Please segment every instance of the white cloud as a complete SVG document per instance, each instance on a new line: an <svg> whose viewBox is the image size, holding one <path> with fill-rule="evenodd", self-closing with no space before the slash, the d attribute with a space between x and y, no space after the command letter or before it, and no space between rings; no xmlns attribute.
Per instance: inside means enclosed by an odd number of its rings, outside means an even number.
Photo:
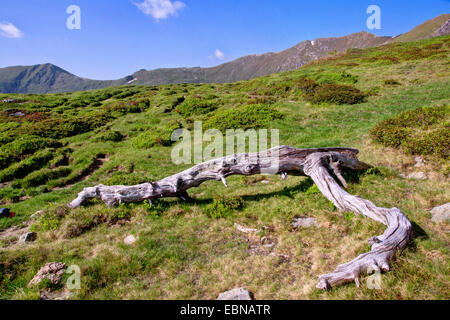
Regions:
<svg viewBox="0 0 450 320"><path fill-rule="evenodd" d="M226 56L221 50L217 49L216 48L214 55L217 59L222 60L223 60L227 57Z"/></svg>
<svg viewBox="0 0 450 320"><path fill-rule="evenodd" d="M144 14L152 16L156 20L166 19L171 16L175 16L179 11L186 7L186 4L180 1L162 0L145 0L141 3L133 3L137 6L139 10L143 12Z"/></svg>
<svg viewBox="0 0 450 320"><path fill-rule="evenodd" d="M0 23L0 36L6 37L9 38L20 38L24 35L22 31L18 29L15 25L9 22L3 22L5 23Z"/></svg>

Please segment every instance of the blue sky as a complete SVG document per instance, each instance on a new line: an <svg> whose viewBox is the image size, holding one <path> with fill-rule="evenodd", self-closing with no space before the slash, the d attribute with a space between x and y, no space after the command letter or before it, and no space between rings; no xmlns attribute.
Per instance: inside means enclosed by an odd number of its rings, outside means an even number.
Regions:
<svg viewBox="0 0 450 320"><path fill-rule="evenodd" d="M149 70L161 67L173 67L212 66L250 54L284 50L302 41L322 37L340 36L364 30L380 35L397 35L408 31L422 22L444 13L450 13L450 0L388 0L384 1L342 0L178 0L2 0L0 4L0 67L15 65L29 65L50 62L80 76L95 79L117 79L144 68ZM81 30L69 30L66 26L67 15L66 10L72 4L81 8ZM381 9L381 30L368 30L366 24L369 15L365 12L369 5L378 5Z"/></svg>

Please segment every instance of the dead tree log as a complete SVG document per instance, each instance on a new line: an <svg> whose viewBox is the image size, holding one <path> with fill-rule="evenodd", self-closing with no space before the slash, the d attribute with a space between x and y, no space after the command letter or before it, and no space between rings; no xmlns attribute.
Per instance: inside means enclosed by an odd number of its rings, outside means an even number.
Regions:
<svg viewBox="0 0 450 320"><path fill-rule="evenodd" d="M78 207L90 199L99 198L110 207L121 203L138 202L166 197L177 197L185 201L190 200L187 190L200 185L205 181L214 180L221 181L227 186L226 177L233 175L242 175L249 176L269 172L280 175L285 178L289 175L302 175L311 177L325 197L331 201L340 211L351 211L366 216L387 226L386 230L383 235L371 238L369 241L372 246L372 250L347 263L339 266L331 273L320 276L317 288L325 290L338 285L354 281L359 287L359 274L375 271L389 271L389 263L395 256L397 252L406 247L411 235L411 224L399 209L395 208L389 209L376 207L372 202L347 193L332 176L333 173L345 188L347 184L342 174L342 169L357 170L363 170L371 167L357 159L358 150L349 148L298 149L287 146L282 146L258 153L233 155L202 163L182 172L156 182L150 182L133 186L108 186L100 185L85 189L68 205L71 209Z"/></svg>

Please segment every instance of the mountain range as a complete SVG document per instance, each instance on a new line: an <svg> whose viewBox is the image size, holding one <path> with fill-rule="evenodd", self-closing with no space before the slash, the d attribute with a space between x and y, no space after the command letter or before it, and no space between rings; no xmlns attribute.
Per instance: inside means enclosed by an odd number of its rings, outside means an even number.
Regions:
<svg viewBox="0 0 450 320"><path fill-rule="evenodd" d="M343 37L323 38L303 41L291 48L280 52L250 55L210 68L166 68L151 70L142 70L121 79L104 81L81 78L49 63L31 66L17 66L0 68L0 93L54 93L89 90L128 84L139 85L155 85L181 83L220 83L240 81L279 72L294 70L312 61L325 56L333 52L343 52L351 48L364 48L373 47L397 41L402 42L413 41L445 35L450 33L450 14L443 14L418 26L409 32L395 37L382 37L366 32L354 33Z"/></svg>

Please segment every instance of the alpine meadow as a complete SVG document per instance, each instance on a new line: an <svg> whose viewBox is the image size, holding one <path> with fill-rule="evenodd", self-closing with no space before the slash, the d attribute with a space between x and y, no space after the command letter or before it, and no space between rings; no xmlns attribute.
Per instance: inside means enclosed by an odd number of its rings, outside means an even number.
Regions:
<svg viewBox="0 0 450 320"><path fill-rule="evenodd" d="M449 212L450 192L450 54L449 15L444 15L397 38L377 37L363 33L338 41L340 47L321 52L315 56L286 66L283 56L292 54L292 50L263 57L250 57L252 69L239 70L241 62L231 62L215 69L141 71L121 80L99 82L76 77L53 65L0 69L0 87L5 93L0 93L0 206L13 214L0 218L0 299L28 300L51 299L213 300L232 288L246 288L254 300L400 300L429 299L446 300L450 298L449 237ZM404 236L386 260L372 262L379 267L376 288L371 287L373 276L367 265L357 274L338 276L341 265L363 257L390 236L381 221L338 206L341 200L332 201L317 175L303 164L272 175L241 171L202 180L178 191L188 173L197 163L173 163L173 149L186 141L174 141L173 134L180 129L194 131L197 122L202 122L203 130L277 130L280 144L268 147L289 146L282 155L292 160L296 152L328 153L330 165L319 162L350 204L355 199L370 200L383 214L391 212L387 208L396 208L407 223ZM132 198L122 187L144 188L146 184L154 191L168 187L163 179L182 173L174 192ZM72 274L62 271L71 266L79 267L80 285L75 291L66 287ZM189 78L202 71L203 80L185 82L179 73ZM358 47L349 43L353 37L371 42ZM44 272L50 273L41 281L33 281ZM334 156L339 158L340 169L333 166ZM204 151L212 142L199 141ZM46 77L61 81L49 84ZM85 195L95 186L94 196ZM191 176L200 179L201 172Z"/></svg>

